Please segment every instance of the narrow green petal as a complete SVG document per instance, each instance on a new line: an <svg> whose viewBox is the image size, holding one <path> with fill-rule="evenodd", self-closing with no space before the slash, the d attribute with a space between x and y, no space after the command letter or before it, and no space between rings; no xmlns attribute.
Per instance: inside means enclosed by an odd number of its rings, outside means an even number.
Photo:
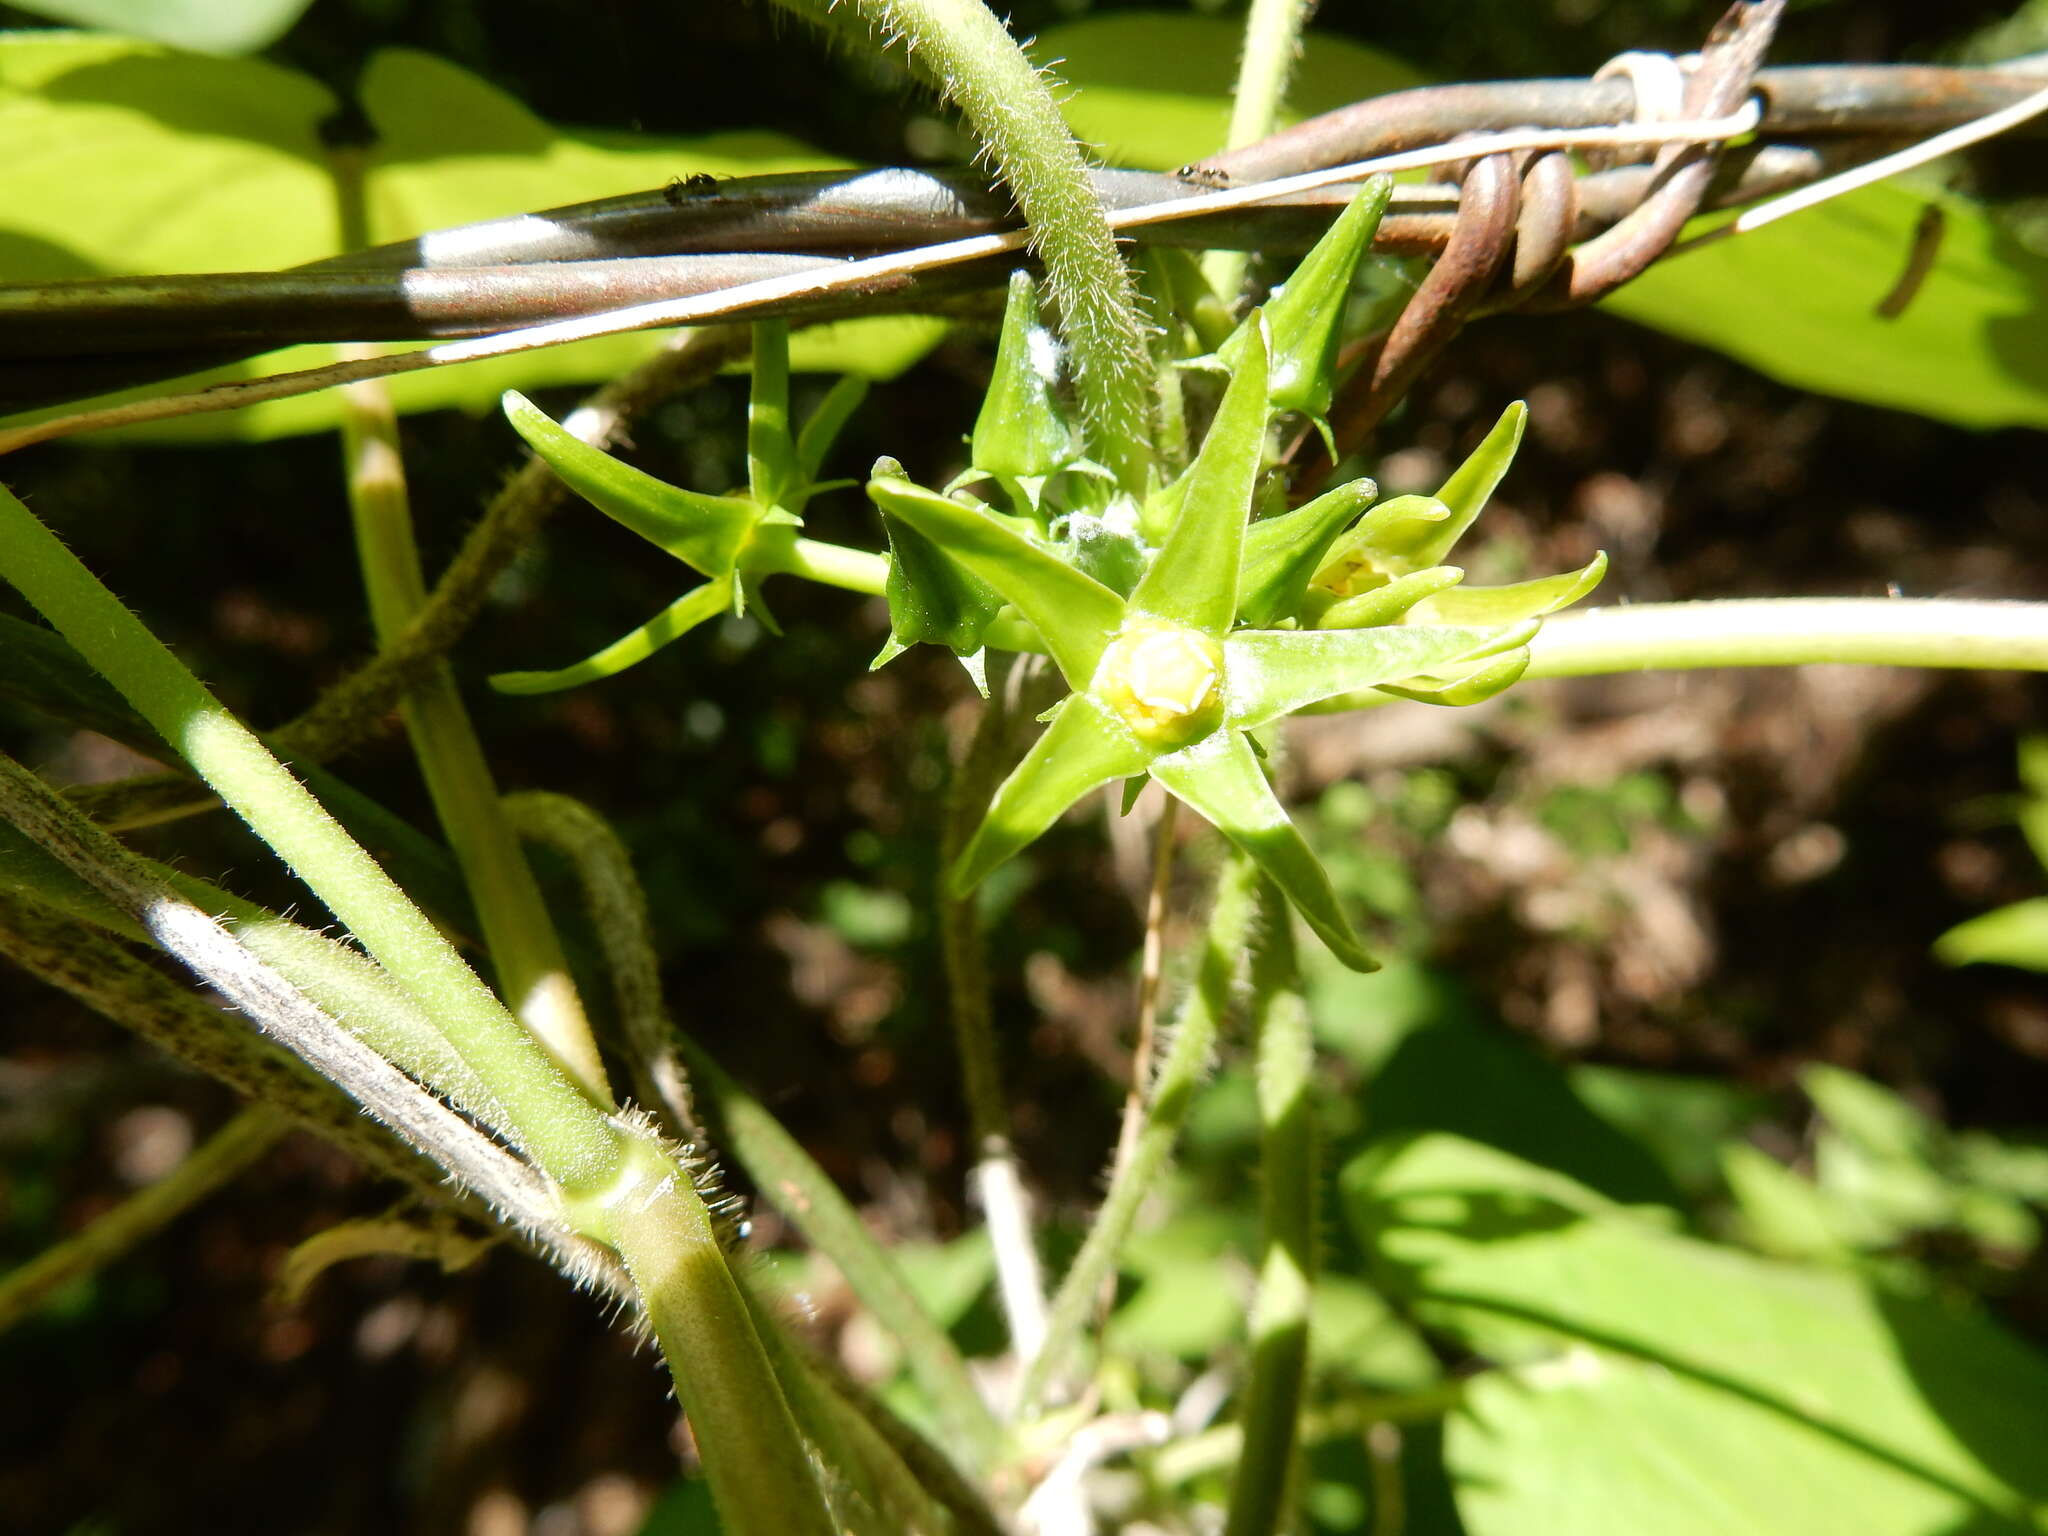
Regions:
<svg viewBox="0 0 2048 1536"><path fill-rule="evenodd" d="M1409 568L1440 564L1478 516L1509 468L1523 436L1527 415L1527 404L1519 401L1510 403L1495 426L1437 492L1437 498L1450 508L1450 517L1433 527L1407 552Z"/></svg>
<svg viewBox="0 0 2048 1536"><path fill-rule="evenodd" d="M1267 351L1256 312L1247 320L1247 342L1196 461L1188 472L1187 488L1178 516L1147 573L1131 596L1132 609L1220 637L1236 617L1239 570L1255 481L1262 464L1267 411L1266 397Z"/></svg>
<svg viewBox="0 0 2048 1536"><path fill-rule="evenodd" d="M501 693L523 695L547 693L606 678L631 667L710 618L728 610L730 593L723 583L710 582L689 591L653 619L579 663L551 672L505 672L489 678L490 687Z"/></svg>
<svg viewBox="0 0 2048 1536"><path fill-rule="evenodd" d="M1339 340L1355 270L1370 244L1391 198L1392 178L1382 175L1364 181L1348 208L1302 260L1265 310L1272 344L1267 395L1274 408L1320 416L1328 410L1333 393ZM1242 330L1219 353L1225 362L1236 363Z"/></svg>
<svg viewBox="0 0 2048 1536"><path fill-rule="evenodd" d="M1226 718L1231 729L1249 729L1317 701L1364 687L1416 677L1488 649L1509 632L1503 629L1399 625L1365 629L1297 631L1242 631L1224 639Z"/></svg>
<svg viewBox="0 0 2048 1536"><path fill-rule="evenodd" d="M1019 765L996 792L987 815L953 869L949 883L956 894L966 894L996 868L1042 834L1079 798L1109 781L1143 773L1155 757L1114 715L1089 695L1071 696Z"/></svg>
<svg viewBox="0 0 2048 1536"><path fill-rule="evenodd" d="M1273 793L1245 737L1227 729L1186 750L1158 759L1151 772L1165 787L1204 816L1269 875L1338 959L1353 969L1368 972L1379 968L1345 918L1326 872Z"/></svg>
<svg viewBox="0 0 2048 1536"><path fill-rule="evenodd" d="M1495 696L1520 679L1530 664L1531 654L1527 646L1518 646L1498 656L1455 669L1451 676L1428 679L1417 679L1405 684L1380 684L1379 691L1402 699L1450 707L1460 707L1482 702Z"/></svg>
<svg viewBox="0 0 2048 1536"><path fill-rule="evenodd" d="M1370 479L1359 479L1340 486L1290 512L1251 524L1245 536L1240 569L1238 616L1244 624L1264 629L1280 619L1298 617L1309 581L1322 564L1333 542L1374 499L1378 489Z"/></svg>
<svg viewBox="0 0 2048 1536"><path fill-rule="evenodd" d="M1325 607L1314 617L1314 627L1324 629L1358 629L1397 623L1429 598L1456 586L1464 577L1463 569L1453 566L1437 566L1414 572Z"/></svg>
<svg viewBox="0 0 2048 1536"><path fill-rule="evenodd" d="M1070 686L1085 687L1108 642L1124 622L1125 602L1114 591L1070 566L995 515L953 501L905 479L885 473L868 482L869 495L881 509L919 531L971 573L1010 601L1038 630Z"/></svg>
<svg viewBox="0 0 2048 1536"><path fill-rule="evenodd" d="M1581 600L1595 589L1608 567L1604 551L1579 570L1502 586L1466 588L1434 594L1417 615L1426 622L1454 624L1505 623L1549 614Z"/></svg>
<svg viewBox="0 0 2048 1536"><path fill-rule="evenodd" d="M714 497L677 488L627 465L571 435L516 391L507 391L502 406L511 425L568 486L607 515L706 576L719 577L731 571L761 509L746 497Z"/></svg>

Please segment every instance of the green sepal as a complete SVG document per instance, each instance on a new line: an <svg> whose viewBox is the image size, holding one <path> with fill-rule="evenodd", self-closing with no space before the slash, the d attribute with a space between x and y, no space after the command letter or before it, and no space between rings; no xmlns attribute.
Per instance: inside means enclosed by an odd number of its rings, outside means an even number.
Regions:
<svg viewBox="0 0 2048 1536"><path fill-rule="evenodd" d="M1164 787L1198 811L1262 868L1339 960L1352 969L1368 972L1378 968L1345 917L1329 877L1273 793L1247 739L1234 731L1219 731L1195 745L1157 759L1150 772Z"/></svg>
<svg viewBox="0 0 2048 1536"><path fill-rule="evenodd" d="M1504 623L1547 615L1581 600L1595 589L1607 570L1608 559L1603 551L1581 569L1503 586L1465 587L1431 596L1415 615L1424 622L1460 624Z"/></svg>
<svg viewBox="0 0 2048 1536"><path fill-rule="evenodd" d="M1339 486L1292 511L1252 523L1247 530L1242 551L1237 616L1246 625L1264 629L1284 619L1301 618L1309 582L1325 560L1336 539L1373 500L1378 489L1370 479L1358 479Z"/></svg>
<svg viewBox="0 0 2048 1536"><path fill-rule="evenodd" d="M1077 799L1106 783L1146 772L1154 756L1110 710L1088 694L1073 694L994 796L988 812L950 873L950 887L956 896L970 892L992 871L1046 831Z"/></svg>
<svg viewBox="0 0 2048 1536"><path fill-rule="evenodd" d="M987 509L963 505L899 476L893 461L883 460L867 489L879 509L901 519L934 542L946 555L1003 596L1036 627L1071 687L1085 687L1108 642L1124 621L1125 602L1117 593L1067 564L1025 534L1014 521Z"/></svg>
<svg viewBox="0 0 2048 1536"><path fill-rule="evenodd" d="M1290 275L1281 291L1265 306L1271 349L1267 393L1272 408L1301 412L1319 420L1327 412L1334 392L1338 352L1354 273L1369 247L1391 198L1392 178L1381 174L1365 180L1346 209ZM1246 332L1241 327L1219 351L1219 358L1234 367L1238 363Z"/></svg>
<svg viewBox="0 0 2048 1536"><path fill-rule="evenodd" d="M1003 598L984 582L945 555L932 541L913 527L884 510L881 518L892 557L885 588L891 628L889 639L870 667L876 670L915 643L941 644L963 657L981 650L985 631L1003 606Z"/></svg>
<svg viewBox="0 0 2048 1536"><path fill-rule="evenodd" d="M1370 508L1334 546L1312 578L1312 585L1340 599L1375 589L1388 581L1440 562L1415 563L1407 552L1452 516L1450 508L1436 497L1410 494L1391 498Z"/></svg>
<svg viewBox="0 0 2048 1536"><path fill-rule="evenodd" d="M1396 625L1367 629L1275 631L1243 630L1224 639L1225 723L1230 730L1248 730L1319 701L1371 686L1411 679L1475 656L1490 655L1504 642L1512 645L1527 638L1527 630Z"/></svg>
<svg viewBox="0 0 2048 1536"><path fill-rule="evenodd" d="M1521 678L1530 664L1531 653L1525 644L1491 658L1473 661L1453 675L1414 680L1408 683L1376 685L1379 691L1403 699L1442 706L1459 707L1475 704L1496 696Z"/></svg>
<svg viewBox="0 0 2048 1536"><path fill-rule="evenodd" d="M1258 310L1246 320L1247 341L1196 460L1190 468L1180 509L1154 560L1130 598L1131 609L1218 636L1228 630L1236 617L1241 558L1254 490L1262 462L1268 412L1266 406L1267 348Z"/></svg>
<svg viewBox="0 0 2048 1536"><path fill-rule="evenodd" d="M707 620L728 611L732 600L722 584L713 580L691 590L651 620L582 661L555 671L519 671L496 674L487 679L491 687L502 694L531 695L553 692L610 677L638 663Z"/></svg>
<svg viewBox="0 0 2048 1536"><path fill-rule="evenodd" d="M1527 405L1519 401L1509 404L1494 427L1436 493L1449 510L1448 518L1424 530L1410 530L1409 542L1388 544L1387 553L1403 561L1403 569L1410 570L1444 563L1446 556L1476 519L1509 468L1523 436L1527 418Z"/></svg>
<svg viewBox="0 0 2048 1536"><path fill-rule="evenodd" d="M1440 566L1414 572L1330 605L1314 615L1314 627L1328 629L1363 628L1397 623L1424 601L1462 582L1464 573L1460 567Z"/></svg>
<svg viewBox="0 0 2048 1536"><path fill-rule="evenodd" d="M718 580L730 575L764 509L746 496L712 496L677 488L626 464L571 435L516 391L507 391L502 406L513 428L569 487L613 519L706 576Z"/></svg>
<svg viewBox="0 0 2048 1536"><path fill-rule="evenodd" d="M1034 508L1045 481L1079 457L1078 438L1055 393L1060 345L1040 318L1038 292L1028 272L1020 268L1011 274L993 374L970 438L970 462L973 469L995 477L1007 491L1020 486Z"/></svg>

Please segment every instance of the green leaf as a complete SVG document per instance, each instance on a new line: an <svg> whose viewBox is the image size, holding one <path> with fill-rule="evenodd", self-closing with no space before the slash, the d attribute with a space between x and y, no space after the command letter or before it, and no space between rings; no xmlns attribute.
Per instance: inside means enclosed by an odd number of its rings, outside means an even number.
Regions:
<svg viewBox="0 0 2048 1536"><path fill-rule="evenodd" d="M876 505L922 533L953 559L1008 600L1039 630L1063 675L1072 687L1085 687L1111 637L1123 623L1126 603L1114 591L1068 565L994 513L946 498L879 467L867 490Z"/></svg>
<svg viewBox="0 0 2048 1536"><path fill-rule="evenodd" d="M0 281L28 283L104 275L251 271L291 266L340 253L335 188L318 126L338 108L335 96L311 77L253 59L213 59L123 37L37 32L0 35ZM548 125L495 87L447 62L404 49L377 53L363 74L359 96L379 140L365 179L373 239L395 241L430 230L661 186L681 169L724 176L810 169L837 163L790 138L756 131L684 138L576 133ZM391 379L398 409L489 408L506 389L587 383L617 376L663 344L663 336L645 332ZM949 328L943 319L911 317L851 321L802 331L793 343L792 368L888 378L921 357ZM123 430L95 441L249 441L334 427L340 406L331 392ZM333 362L332 349L308 345L205 373L179 387Z"/></svg>
<svg viewBox="0 0 2048 1536"><path fill-rule="evenodd" d="M945 556L932 541L900 519L884 512L881 517L892 556L885 589L891 625L890 639L872 665L880 667L914 644L929 642L946 646L962 657L982 648L982 635L1003 607L1003 599L991 587Z"/></svg>
<svg viewBox="0 0 2048 1536"><path fill-rule="evenodd" d="M1608 558L1603 551L1580 570L1494 587L1459 586L1456 591L1443 591L1420 604L1414 616L1420 621L1447 624L1501 624L1547 615L1579 601L1592 592L1607 571Z"/></svg>
<svg viewBox="0 0 2048 1536"><path fill-rule="evenodd" d="M1047 729L997 791L988 812L952 871L951 886L958 895L973 890L990 872L1040 836L1080 797L1110 781L1146 771L1153 755L1114 714L1089 694L1074 694L1065 701Z"/></svg>
<svg viewBox="0 0 2048 1536"><path fill-rule="evenodd" d="M1971 427L2048 426L2048 259L2020 244L1982 206L1960 196L1892 182L1861 189L1747 235L1720 241L1655 266L1604 302L1605 308L1675 335L1714 347L1788 384ZM1889 320L1875 313L1905 270L1923 213L1938 207L1944 228L1934 263L1904 312Z"/></svg>
<svg viewBox="0 0 2048 1536"><path fill-rule="evenodd" d="M20 0L15 9L81 26L97 28L200 53L241 54L260 51L280 39L310 5L312 0Z"/></svg>
<svg viewBox="0 0 2048 1536"><path fill-rule="evenodd" d="M1493 428L1437 492L1437 499L1449 509L1449 516L1440 522L1414 526L1418 535L1399 546L1406 570L1442 564L1454 545L1472 525L1507 472L1522 438L1528 414L1525 402L1511 402Z"/></svg>
<svg viewBox="0 0 2048 1536"><path fill-rule="evenodd" d="M1409 559L1409 551L1429 538L1430 526L1450 518L1451 508L1433 496L1403 495L1374 505L1337 544L1313 576L1314 584L1341 599L1378 588L1388 580L1428 566Z"/></svg>
<svg viewBox="0 0 2048 1536"><path fill-rule="evenodd" d="M1021 482L1038 483L1072 463L1079 453L1076 438L1055 393L1060 353L1059 341L1040 318L1038 292L1028 272L1020 268L1011 274L994 370L970 439L970 464L994 476L1007 488Z"/></svg>
<svg viewBox="0 0 2048 1536"><path fill-rule="evenodd" d="M805 422L798 435L796 451L802 478L807 486L816 480L829 453L846 423L866 398L870 385L867 379L848 374L836 380Z"/></svg>
<svg viewBox="0 0 2048 1536"><path fill-rule="evenodd" d="M1519 646L1491 659L1474 662L1427 679L1418 678L1402 684L1389 683L1378 685L1381 692L1406 700L1447 707L1465 707L1491 699L1521 679L1530 664L1531 654L1527 648Z"/></svg>
<svg viewBox="0 0 2048 1536"><path fill-rule="evenodd" d="M580 662L555 671L518 671L495 674L489 680L492 689L511 695L538 695L606 679L639 663L709 619L728 611L734 602L729 584L713 580L690 590L654 618Z"/></svg>
<svg viewBox="0 0 2048 1536"><path fill-rule="evenodd" d="M1265 309L1270 338L1268 400L1273 409L1298 411L1319 419L1327 411L1334 391L1337 355L1354 272L1367 250L1391 199L1392 178L1377 176L1366 179L1344 212L1303 259ZM1234 367L1239 362L1251 324L1250 316L1219 352L1219 359Z"/></svg>
<svg viewBox="0 0 2048 1536"><path fill-rule="evenodd" d="M1465 573L1460 567L1438 566L1416 571L1332 604L1314 617L1317 628L1333 630L1367 628L1398 623L1424 600L1461 582Z"/></svg>
<svg viewBox="0 0 2048 1536"><path fill-rule="evenodd" d="M1358 479L1339 486L1292 511L1252 523L1245 534L1239 580L1239 617L1243 623L1260 629L1300 614L1309 581L1321 566L1332 544L1377 495L1377 486L1369 479Z"/></svg>
<svg viewBox="0 0 2048 1536"><path fill-rule="evenodd" d="M1063 103L1067 119L1081 141L1098 146L1112 163L1170 171L1223 147L1244 31L1239 18L1155 10L1101 15L1042 31L1032 46L1033 55L1079 89ZM1308 34L1290 86L1284 121L1290 122L1374 95L1422 83L1422 77L1409 66L1380 51L1338 38Z"/></svg>
<svg viewBox="0 0 2048 1536"><path fill-rule="evenodd" d="M1980 1315L1939 1301L1883 1294L1852 1273L1770 1262L1680 1235L1550 1171L1452 1137L1426 1136L1395 1141L1353 1160L1340 1178L1345 1204L1383 1284L1428 1325L1512 1368L1479 1375L1450 1423L1449 1460L1471 1536L1555 1530L1610 1536L1649 1530L1681 1536L1774 1530L1851 1531L1877 1536L2037 1530L2048 1467L2038 1453L2038 1425L2048 1421L2048 1362Z"/></svg>
<svg viewBox="0 0 2048 1536"><path fill-rule="evenodd" d="M1335 695L1428 672L1495 644L1506 630L1399 625L1371 629L1292 631L1241 631L1225 638L1226 718L1234 729L1251 729L1290 712Z"/></svg>
<svg viewBox="0 0 2048 1536"><path fill-rule="evenodd" d="M1219 636L1235 621L1241 559L1254 486L1262 464L1266 423L1267 346L1259 310L1247 317L1244 343L1222 400L1187 479L1180 509L1155 559L1130 598L1131 609Z"/></svg>
<svg viewBox="0 0 2048 1536"><path fill-rule="evenodd" d="M2021 901L1965 921L1940 936L1933 947L1936 957L1946 964L1995 963L2048 972L2048 897Z"/></svg>
<svg viewBox="0 0 2048 1536"><path fill-rule="evenodd" d="M1219 730L1195 745L1157 759L1150 766L1154 778L1210 821L1269 875L1337 958L1356 971L1373 971L1379 964L1362 946L1342 911L1327 874L1275 796L1245 738L1233 730Z"/></svg>
<svg viewBox="0 0 2048 1536"><path fill-rule="evenodd" d="M731 575L764 509L745 496L710 496L673 486L627 464L571 435L517 392L507 392L502 405L507 418L532 450L572 489L616 521L715 582Z"/></svg>
<svg viewBox="0 0 2048 1536"><path fill-rule="evenodd" d="M1843 1219L1850 1215L1811 1182L1746 1142L1731 1142L1720 1149L1722 1172L1736 1207L1740 1236L1749 1246L1774 1257L1841 1263L1854 1259L1857 1243L1871 1238L1866 1224Z"/></svg>

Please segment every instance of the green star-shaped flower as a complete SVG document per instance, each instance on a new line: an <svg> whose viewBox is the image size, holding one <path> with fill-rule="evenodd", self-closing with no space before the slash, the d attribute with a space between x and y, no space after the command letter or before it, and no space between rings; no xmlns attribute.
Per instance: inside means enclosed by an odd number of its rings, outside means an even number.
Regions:
<svg viewBox="0 0 2048 1536"><path fill-rule="evenodd" d="M1128 598L1058 558L1016 520L942 496L885 469L868 484L871 498L997 592L1035 626L1073 692L1003 786L950 876L960 894L1044 832L1078 798L1115 779L1148 774L1206 818L1261 865L1340 960L1361 971L1375 968L1339 906L1327 875L1267 783L1248 733L1298 708L1349 691L1404 679L1520 644L1534 628L1409 625L1329 630L1233 628L1239 613L1247 528L1268 415L1268 340L1256 319L1247 329L1225 397L1189 476L1171 529Z"/></svg>

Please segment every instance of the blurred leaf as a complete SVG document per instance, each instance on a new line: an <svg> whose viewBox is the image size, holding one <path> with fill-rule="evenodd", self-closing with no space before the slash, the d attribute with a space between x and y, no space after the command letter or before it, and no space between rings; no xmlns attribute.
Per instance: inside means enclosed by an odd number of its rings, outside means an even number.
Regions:
<svg viewBox="0 0 2048 1536"><path fill-rule="evenodd" d="M1740 1237L1750 1246L1775 1257L1841 1262L1853 1259L1856 1247L1868 1243L1872 1235L1865 1230L1852 1237L1844 1231L1844 1211L1810 1181L1746 1142L1732 1142L1721 1148L1721 1168L1736 1208Z"/></svg>
<svg viewBox="0 0 2048 1536"><path fill-rule="evenodd" d="M259 61L206 58L123 38L20 32L0 39L0 282L32 282L101 275L263 270L337 255L340 237L334 183L317 128L340 104L312 78ZM547 124L497 88L441 59L396 48L373 56L358 92L378 139L367 175L366 194L374 240L404 239L437 228L660 186L679 171L749 175L842 164L782 135L747 131L684 139L568 132ZM507 389L590 383L617 375L662 344L662 333L643 333L394 378L390 387L400 410L487 409ZM912 317L850 321L799 333L792 345L792 368L890 377L917 359L946 332L944 321ZM339 408L331 392L127 430L120 440L200 442L261 439L332 428ZM198 376L207 382L332 362L331 348L297 347Z"/></svg>
<svg viewBox="0 0 2048 1536"><path fill-rule="evenodd" d="M1995 963L2048 972L2048 897L2021 901L1972 918L1942 934L1935 942L1934 954L1946 964Z"/></svg>
<svg viewBox="0 0 2048 1536"><path fill-rule="evenodd" d="M311 0L16 0L15 9L82 26L93 27L203 53L235 54L259 51L281 38L311 4Z"/></svg>
<svg viewBox="0 0 2048 1536"><path fill-rule="evenodd" d="M1517 1369L1480 1375L1450 1423L1447 1456L1472 1536L1559 1530L1589 1535L1852 1531L1862 1536L2038 1530L2048 1465L2038 1454L2039 1425L2048 1421L2048 1361L1980 1315L1924 1300L1884 1295L1850 1273L1770 1262L1672 1233L1552 1171L1454 1137L1418 1136L1355 1159L1341 1175L1347 1209L1389 1290L1428 1325Z"/></svg>
<svg viewBox="0 0 2048 1536"><path fill-rule="evenodd" d="M1576 1096L1596 1114L1653 1153L1677 1186L1695 1198L1717 1185L1721 1177L1717 1148L1767 1112L1767 1096L1718 1078L1582 1065L1569 1068L1569 1082Z"/></svg>
<svg viewBox="0 0 2048 1536"><path fill-rule="evenodd" d="M1244 26L1236 17L1188 15L1185 11L1160 10L1096 16L1043 31L1030 50L1077 90L1064 104L1066 117L1080 139L1097 146L1110 163L1169 171L1223 147ZM1423 77L1409 66L1368 46L1310 33L1293 77L1283 124L1370 96L1422 83Z"/></svg>
<svg viewBox="0 0 2048 1536"><path fill-rule="evenodd" d="M891 1253L916 1299L941 1328L950 1329L964 1317L994 1281L994 1256L984 1229L946 1243L907 1241L892 1245Z"/></svg>
<svg viewBox="0 0 2048 1536"><path fill-rule="evenodd" d="M1374 1389L1391 1391L1419 1389L1440 1378L1443 1370L1419 1332L1397 1315L1379 1293L1363 1282L1343 1275L1326 1274L1317 1276L1311 1296L1311 1369L1325 1372Z"/></svg>
<svg viewBox="0 0 2048 1536"><path fill-rule="evenodd" d="M682 1477L673 1481L663 1493L638 1529L637 1536L722 1536L723 1528L718 1516L708 1480L702 1477Z"/></svg>
<svg viewBox="0 0 2048 1536"><path fill-rule="evenodd" d="M1961 197L1889 183L1864 189L1766 227L1657 264L1604 303L1613 312L1722 351L1791 385L1978 428L2048 425L2048 262L2002 231L1983 208ZM1923 212L1931 204L1942 209L1946 226L1933 267L1903 314L1888 320L1875 313L1905 268Z"/></svg>

